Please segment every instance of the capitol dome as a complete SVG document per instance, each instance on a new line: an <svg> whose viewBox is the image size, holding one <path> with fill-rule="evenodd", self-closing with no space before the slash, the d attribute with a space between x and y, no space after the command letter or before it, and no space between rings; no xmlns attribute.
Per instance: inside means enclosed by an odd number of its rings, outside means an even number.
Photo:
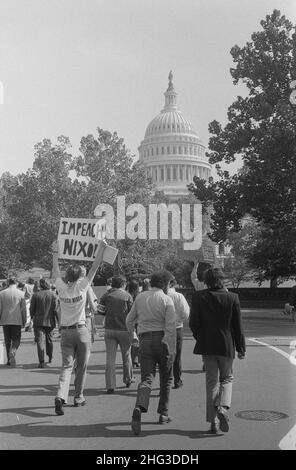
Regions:
<svg viewBox="0 0 296 470"><path fill-rule="evenodd" d="M205 147L199 138L190 121L183 117L182 113L177 108L177 94L174 89L172 72L170 71L168 88L165 93L165 105L163 110L151 121L147 127L144 138L139 147L139 160L146 166L146 174L152 178L157 190L164 191L164 193L174 199L188 194L187 185L193 181L193 177L196 176L207 180L210 176L211 166L208 162L205 156Z"/></svg>

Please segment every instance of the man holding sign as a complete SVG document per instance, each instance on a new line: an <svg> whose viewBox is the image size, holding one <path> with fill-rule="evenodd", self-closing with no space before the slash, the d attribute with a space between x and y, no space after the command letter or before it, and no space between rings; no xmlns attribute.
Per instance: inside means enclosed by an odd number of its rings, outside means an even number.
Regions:
<svg viewBox="0 0 296 470"><path fill-rule="evenodd" d="M86 378L87 366L90 354L90 334L86 326L85 310L86 298L86 294L99 266L102 264L105 250L107 246L106 241L99 241L95 257L89 273L84 278L81 266L77 264L70 265L67 267L64 280L62 280L58 262L59 242L54 242L53 247L53 277L59 297L61 310L60 317L61 344L62 360L62 369L59 378L59 382L57 395L55 399L55 411L57 415L64 415L63 406L66 402L68 395L74 359L76 360L75 389L74 406L83 406L86 402L83 393Z"/></svg>

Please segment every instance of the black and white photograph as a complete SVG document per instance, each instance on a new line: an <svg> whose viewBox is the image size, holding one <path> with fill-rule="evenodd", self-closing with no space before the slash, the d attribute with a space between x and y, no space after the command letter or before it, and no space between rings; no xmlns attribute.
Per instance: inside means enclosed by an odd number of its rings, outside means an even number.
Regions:
<svg viewBox="0 0 296 470"><path fill-rule="evenodd" d="M54 450L64 451L69 464L113 465L125 468L135 465L206 465L223 451L226 459L248 458L254 452L278 450L277 459L296 447L296 0L0 0L0 451L44 451L50 463L60 461Z"/></svg>

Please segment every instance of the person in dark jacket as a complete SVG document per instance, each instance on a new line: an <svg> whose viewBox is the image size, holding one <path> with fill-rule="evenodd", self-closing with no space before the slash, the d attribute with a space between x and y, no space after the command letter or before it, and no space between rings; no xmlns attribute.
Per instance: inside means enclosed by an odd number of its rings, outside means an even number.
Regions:
<svg viewBox="0 0 296 470"><path fill-rule="evenodd" d="M37 350L39 362L38 368L44 368L45 361L44 360L45 353L44 346L45 345L46 354L48 357L48 362L51 363L53 355L53 346L52 339L53 331L56 325L56 320L58 320L57 303L57 297L51 289L49 283L44 279L40 279L40 291L34 292L31 298L30 307L30 315L33 321L33 324L35 339L37 346Z"/></svg>
<svg viewBox="0 0 296 470"><path fill-rule="evenodd" d="M207 415L207 421L211 423L210 433L219 434L218 420L222 431L226 433L229 429L229 423L228 410L231 406L233 374L232 367L236 349L239 359L245 358L245 340L242 325L239 300L238 295L227 291L224 287L223 281L224 277L223 272L217 268L211 268L206 271L204 279L208 289L195 292L192 299L192 305L189 320L189 325L196 342L193 354L201 354L205 363L206 373Z"/></svg>

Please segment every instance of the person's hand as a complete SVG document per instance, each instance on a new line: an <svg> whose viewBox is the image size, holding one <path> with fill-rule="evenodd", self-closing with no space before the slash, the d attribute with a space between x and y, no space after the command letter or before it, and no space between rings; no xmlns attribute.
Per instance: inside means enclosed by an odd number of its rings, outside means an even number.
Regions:
<svg viewBox="0 0 296 470"><path fill-rule="evenodd" d="M237 359L243 360L241 359L245 359L245 353L239 352L237 357L239 358Z"/></svg>
<svg viewBox="0 0 296 470"><path fill-rule="evenodd" d="M98 252L98 257L100 253L101 257L102 256L104 252L108 245L106 241L105 240L101 240L99 243Z"/></svg>

